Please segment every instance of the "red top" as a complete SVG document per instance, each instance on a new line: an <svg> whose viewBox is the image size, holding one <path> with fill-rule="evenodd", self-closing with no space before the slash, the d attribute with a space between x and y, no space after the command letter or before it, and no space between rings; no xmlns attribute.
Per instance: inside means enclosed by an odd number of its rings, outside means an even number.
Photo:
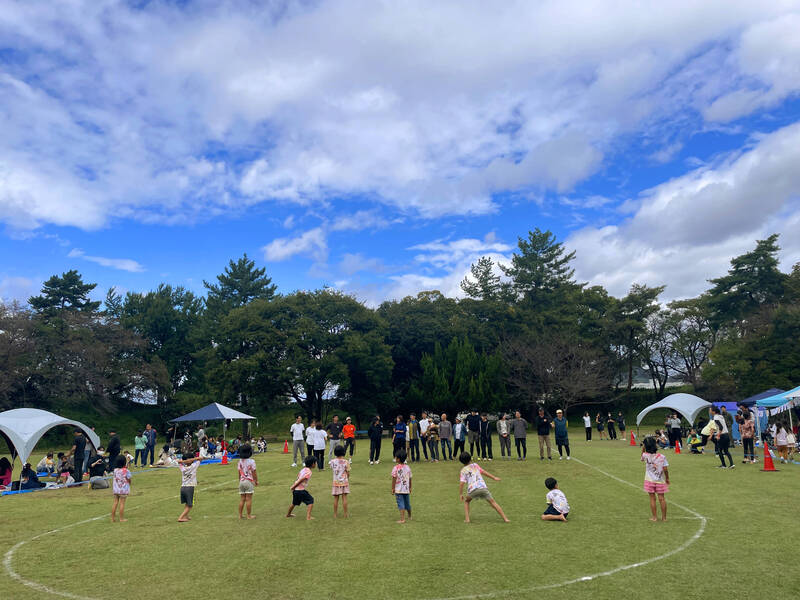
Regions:
<svg viewBox="0 0 800 600"><path fill-rule="evenodd" d="M351 424L345 424L343 428L343 437L346 439L355 437L355 426Z"/></svg>

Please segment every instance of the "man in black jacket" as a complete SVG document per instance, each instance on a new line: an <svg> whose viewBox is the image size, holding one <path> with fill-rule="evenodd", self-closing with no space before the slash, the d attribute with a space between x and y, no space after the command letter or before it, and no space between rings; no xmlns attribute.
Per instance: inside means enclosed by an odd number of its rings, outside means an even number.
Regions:
<svg viewBox="0 0 800 600"><path fill-rule="evenodd" d="M466 419L467 429L467 436L470 447L470 454L473 456L477 456L475 453L475 445L479 447L480 433L480 418L476 410L472 410L470 415L468 415Z"/></svg>
<svg viewBox="0 0 800 600"><path fill-rule="evenodd" d="M552 420L548 414L546 414L543 408L539 408L538 413L535 419L535 423L537 430L539 444L540 460L544 460L544 448L546 445L547 451L547 456L548 460L552 460L551 451L550 432L552 425Z"/></svg>
<svg viewBox="0 0 800 600"><path fill-rule="evenodd" d="M376 415L371 424L368 430L368 435L370 439L370 451L369 464L378 464L381 448L383 425L379 415Z"/></svg>
<svg viewBox="0 0 800 600"><path fill-rule="evenodd" d="M108 466L110 472L116 467L116 460L121 451L121 447L120 440L114 429L109 430L109 436L110 436L107 448L108 458Z"/></svg>

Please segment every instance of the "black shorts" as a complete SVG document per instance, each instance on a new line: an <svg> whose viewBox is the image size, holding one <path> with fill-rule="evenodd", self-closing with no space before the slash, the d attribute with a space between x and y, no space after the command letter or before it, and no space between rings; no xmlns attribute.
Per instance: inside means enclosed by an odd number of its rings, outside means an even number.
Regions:
<svg viewBox="0 0 800 600"><path fill-rule="evenodd" d="M180 494L180 500L181 504L184 504L189 507L193 507L193 499L195 488L194 486L188 486L186 487L181 487Z"/></svg>
<svg viewBox="0 0 800 600"><path fill-rule="evenodd" d="M554 515L558 516L562 514L558 510L554 508L552 504L548 504L546 509L543 514L546 515ZM569 513L563 513L566 519Z"/></svg>
<svg viewBox="0 0 800 600"><path fill-rule="evenodd" d="M294 506L298 506L303 503L307 505L314 505L314 499L311 495L307 490L293 490L293 496L292 503Z"/></svg>

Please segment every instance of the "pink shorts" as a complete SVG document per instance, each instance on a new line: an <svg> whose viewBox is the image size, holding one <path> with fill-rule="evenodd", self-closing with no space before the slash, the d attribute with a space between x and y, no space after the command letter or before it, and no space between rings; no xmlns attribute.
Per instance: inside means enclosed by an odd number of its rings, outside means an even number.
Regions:
<svg viewBox="0 0 800 600"><path fill-rule="evenodd" d="M663 483L658 483L645 480L644 483L644 491L648 493L654 493L661 494L665 493L669 491L667 484Z"/></svg>
<svg viewBox="0 0 800 600"><path fill-rule="evenodd" d="M349 494L350 492L349 484L348 484L344 486L332 486L332 495L336 496L338 495L342 495Z"/></svg>

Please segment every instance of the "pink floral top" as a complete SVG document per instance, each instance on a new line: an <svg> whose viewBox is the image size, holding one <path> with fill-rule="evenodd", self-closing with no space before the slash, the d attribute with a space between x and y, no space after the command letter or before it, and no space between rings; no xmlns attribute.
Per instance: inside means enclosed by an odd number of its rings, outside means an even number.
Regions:
<svg viewBox="0 0 800 600"><path fill-rule="evenodd" d="M245 480L253 482L254 480L254 475L256 471L256 462L251 458L246 459L240 459L238 462L238 469L240 481L244 481Z"/></svg>
<svg viewBox="0 0 800 600"><path fill-rule="evenodd" d="M410 494L410 484L412 475L410 467L405 464L396 464L393 469L391 475L395 480L395 494Z"/></svg>
<svg viewBox="0 0 800 600"><path fill-rule="evenodd" d="M308 467L304 467L298 474L297 481L306 480L301 483L295 486L295 490L301 491L305 490L310 481L312 475L312 471Z"/></svg>
<svg viewBox="0 0 800 600"><path fill-rule="evenodd" d="M333 477L333 486L338 487L348 486L349 480L350 465L347 460L340 458L335 458L328 463L331 468Z"/></svg>
<svg viewBox="0 0 800 600"><path fill-rule="evenodd" d="M130 492L130 486L131 474L127 468L118 468L113 470L113 484L112 486L113 494L120 495L128 495Z"/></svg>
<svg viewBox="0 0 800 600"><path fill-rule="evenodd" d="M649 481L655 483L665 483L664 468L670 466L665 456L660 453L651 454L644 452L641 457L641 461L645 462L646 467L645 474L645 481Z"/></svg>

